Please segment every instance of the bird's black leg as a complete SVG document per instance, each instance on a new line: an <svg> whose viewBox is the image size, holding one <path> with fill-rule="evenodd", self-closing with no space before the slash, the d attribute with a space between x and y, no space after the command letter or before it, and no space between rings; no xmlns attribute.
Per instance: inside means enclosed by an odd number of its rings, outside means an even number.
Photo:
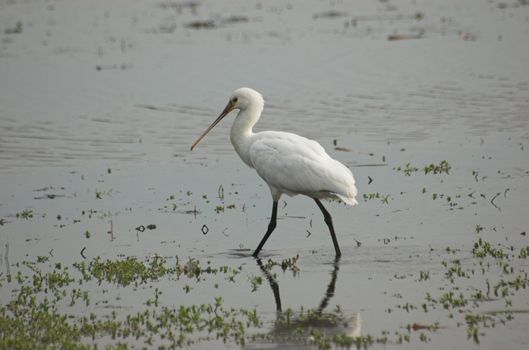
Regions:
<svg viewBox="0 0 529 350"><path fill-rule="evenodd" d="M333 226L332 219L331 215L329 213L322 204L317 198L313 198L316 203L320 209L324 216L324 220L328 227L332 238L336 254L337 257L341 256L341 252L338 243Z"/></svg>
<svg viewBox="0 0 529 350"><path fill-rule="evenodd" d="M271 219L269 223L267 231L256 249L253 254L254 257L257 257L259 253L276 226L277 213L278 203L277 201L274 201L272 210Z"/></svg>

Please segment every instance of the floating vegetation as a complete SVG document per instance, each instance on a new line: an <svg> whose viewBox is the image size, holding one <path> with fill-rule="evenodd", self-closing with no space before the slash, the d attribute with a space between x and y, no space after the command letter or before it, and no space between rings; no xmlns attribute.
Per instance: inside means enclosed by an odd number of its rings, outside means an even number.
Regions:
<svg viewBox="0 0 529 350"><path fill-rule="evenodd" d="M518 251L513 247L494 247L491 243L480 238L473 244L472 255L473 259L464 259L465 263L460 259L455 259L449 262L443 260L442 264L446 270L443 278L447 283L445 290L436 297L427 292L422 308L426 312L440 307L449 312L448 317L462 319L457 321L458 326L466 325L468 338L479 344L479 337L484 335L483 328L490 328L500 323L504 324L508 321L513 319L512 299L520 290L526 290L529 286L529 280L527 270L514 268L521 265L516 263L516 259L526 259L528 247L522 247ZM499 299L503 299L506 309L500 313L477 313L471 310L487 302ZM462 290L458 285L460 279L474 279L480 275L479 281L484 281L481 286L474 283L471 289ZM447 248L448 253L461 252L457 249ZM406 304L404 308L408 311L416 307Z"/></svg>
<svg viewBox="0 0 529 350"><path fill-rule="evenodd" d="M424 170L425 175L430 174L428 173L437 174L444 173L449 174L449 170L452 169L450 165L445 159L438 164L430 164L425 166L423 170Z"/></svg>
<svg viewBox="0 0 529 350"><path fill-rule="evenodd" d="M24 210L18 213L16 213L16 218L22 218L27 220L28 219L33 218L34 215L33 210L25 209Z"/></svg>
<svg viewBox="0 0 529 350"><path fill-rule="evenodd" d="M84 262L76 263L73 265L82 275L84 281L89 281L95 278L100 285L102 281L118 284L122 286L127 286L133 283L136 285L159 279L159 278L174 271L171 268L167 267L165 259L161 257L155 256L146 263L141 261L134 257L128 257L123 260L102 260L99 256L88 263Z"/></svg>
<svg viewBox="0 0 529 350"><path fill-rule="evenodd" d="M247 341L247 330L261 325L255 309L245 309L225 308L222 304L222 298L215 298L215 303L186 306L182 305L175 307L163 306L159 308L154 304L148 305L146 311L117 316L115 311L102 317L92 313L88 315L73 318L66 314L60 312L55 299L51 303L46 299L38 302L30 289L22 288L17 299L0 308L0 320L2 324L0 347L7 348L31 349L44 347L50 348L88 349L93 341L105 338L111 339L117 349L129 348L124 342L128 340L151 347L156 339L169 348L187 347L202 341L219 340L243 346Z"/></svg>
<svg viewBox="0 0 529 350"><path fill-rule="evenodd" d="M87 344L111 338L114 347L127 348L127 341L141 342L148 347L154 342L168 348L185 347L203 341L218 340L243 346L249 338L247 331L262 325L255 309L235 308L224 307L222 297L214 297L214 302L195 305L162 305L160 301L161 291L155 287L154 298L147 299L140 311L122 312L118 315L115 311L83 314L71 317L71 310L79 301L86 307L92 303L91 298L99 292L81 289L89 281L97 281L98 285L118 284L125 288L134 287L172 275L198 279L205 273L223 273L231 276L238 268L221 267L217 268L208 267L202 268L198 260L190 259L185 265L176 264L170 267L165 258L154 256L145 262L132 257L121 260L103 260L98 257L88 263L82 262L73 264L73 271L59 263L51 263L48 256L37 257L37 262L25 262L19 267L26 267L31 274L24 274L20 269L13 280L11 273L7 278L8 283L16 281L17 285L12 291L13 297L0 307L0 348L32 349L41 347L78 349L93 348ZM42 271L51 268L51 273Z"/></svg>
<svg viewBox="0 0 529 350"><path fill-rule="evenodd" d="M264 265L264 269L268 271L271 271L275 266L279 266L283 272L287 271L288 270L292 271L293 275L297 275L298 274L300 270L297 264L299 259L299 255L290 258L284 259L280 262L277 262L271 259L268 259Z"/></svg>
<svg viewBox="0 0 529 350"><path fill-rule="evenodd" d="M287 310L279 313L272 325L263 322L255 308L227 307L220 296L209 302L194 304L175 304L165 297L158 282L183 280L182 290L186 294L194 293L198 282L206 283L213 276L223 276L226 283L234 282L244 267L212 266L210 262L192 258L185 260L154 255L146 259L131 257L119 259L103 259L99 257L67 266L47 256L40 256L34 261L26 261L16 266L18 270L1 277L2 288L8 288L12 296L0 308L0 348L33 348L37 346L64 348L87 348L89 344L103 343L116 348L127 348L130 342L148 347L182 348L205 341L220 341L241 346L254 341L277 343L286 341L324 349L335 347L352 347L366 349L375 344L406 344L412 341L429 342L432 334L442 328L439 323L408 323L405 331L383 331L378 335L371 334L361 335L353 330L359 327L359 315L345 315L339 306L329 312L323 312L323 305L318 309ZM484 334L483 330L512 320L517 310L512 308L512 298L529 287L527 272L519 269L520 263L525 264L529 251L529 246L517 249L511 246L494 245L480 237L475 241L471 252L449 247L444 251L452 258L443 262L444 272L441 277L426 270L419 271L417 282L441 278L446 285L435 293L427 292L422 302L414 303L404 301L395 307L413 317L418 312L443 311L459 327L465 327L468 339L478 343ZM271 259L259 265L263 271L272 271L277 267L284 271L299 272L299 255L279 261ZM484 303L502 298L506 309L495 312L476 312L476 308ZM149 290L153 291L134 307L123 303L121 294L143 293ZM113 298L100 298L116 285L124 290L115 299L116 305L109 304ZM251 275L248 279L253 293L266 281L264 277ZM461 279L470 280L474 275L482 284L473 283L472 288L460 289L458 283ZM80 305L91 308L89 313L77 314L73 310ZM273 289L273 281L275 274L271 273L266 276ZM336 283L337 264L331 282ZM112 307L93 309L94 304ZM398 299L406 299L402 294L398 293ZM334 287L326 291L332 295Z"/></svg>
<svg viewBox="0 0 529 350"><path fill-rule="evenodd" d="M451 169L451 165L445 160L444 160L437 164L432 163L424 166L423 169L425 175L432 174L439 174L444 173L449 174L449 170ZM393 169L399 172L403 172L407 176L411 176L411 174L419 171L419 168L411 165L411 163L407 163L404 167L399 166Z"/></svg>
<svg viewBox="0 0 529 350"><path fill-rule="evenodd" d="M250 278L251 288L252 286L251 291L253 292L258 291L256 290L261 286L263 282L263 278L260 276L253 276Z"/></svg>
<svg viewBox="0 0 529 350"><path fill-rule="evenodd" d="M420 271L420 275L418 281L426 281L430 279L430 273L427 271Z"/></svg>
<svg viewBox="0 0 529 350"><path fill-rule="evenodd" d="M370 201L368 200L378 199L384 204L389 204L390 195L389 194L385 195L383 195L378 192L373 192L375 193L364 193L363 196L364 201Z"/></svg>
<svg viewBox="0 0 529 350"><path fill-rule="evenodd" d="M359 314L354 314L349 316L344 315L340 307L336 306L334 310L328 312L324 312L320 309L306 309L302 308L298 311L288 308L287 310L278 312L271 331L267 333L260 333L253 336L254 339L266 342L285 344L295 344L308 347L314 346L320 349L328 349L335 345L341 347L349 347L354 344L364 345L366 339L371 339L370 344L374 341L371 336L363 337L359 335L361 326L361 322Z"/></svg>
<svg viewBox="0 0 529 350"><path fill-rule="evenodd" d="M72 264L81 273L82 278L85 282L95 280L100 284L104 282L117 284L121 286L127 286L132 284L136 287L140 285L159 280L164 277L169 277L178 280L182 276L198 281L202 280L202 275L213 274L222 274L226 275L226 279L233 282L235 277L240 273L241 267L234 268L226 266L212 267L208 261L207 267L202 267L199 260L190 258L185 264L181 264L177 261L175 265L169 265L166 258L156 255L143 262L135 257L128 257L124 259L112 260L103 260L98 256L88 263L84 261Z"/></svg>
<svg viewBox="0 0 529 350"><path fill-rule="evenodd" d="M411 174L418 171L419 169L413 166L411 166L411 163L407 163L404 167L400 167L400 166L393 169L400 172L401 171L407 176L411 176Z"/></svg>

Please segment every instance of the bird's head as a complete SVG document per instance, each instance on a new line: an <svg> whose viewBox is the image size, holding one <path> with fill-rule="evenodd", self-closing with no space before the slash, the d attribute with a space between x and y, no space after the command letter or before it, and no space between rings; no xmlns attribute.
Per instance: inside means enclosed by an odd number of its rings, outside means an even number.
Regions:
<svg viewBox="0 0 529 350"><path fill-rule="evenodd" d="M236 109L243 110L247 108L251 105L259 104L263 106L264 102L262 95L258 92L250 88L243 87L233 91L229 101L228 106L231 105L232 109Z"/></svg>
<svg viewBox="0 0 529 350"><path fill-rule="evenodd" d="M205 137L207 133L217 125L222 119L235 109L244 110L252 106L258 106L261 110L264 103L262 95L258 92L250 88L243 87L235 90L231 95L229 100L225 108L217 118L208 128L197 140L191 147L192 151L200 141Z"/></svg>

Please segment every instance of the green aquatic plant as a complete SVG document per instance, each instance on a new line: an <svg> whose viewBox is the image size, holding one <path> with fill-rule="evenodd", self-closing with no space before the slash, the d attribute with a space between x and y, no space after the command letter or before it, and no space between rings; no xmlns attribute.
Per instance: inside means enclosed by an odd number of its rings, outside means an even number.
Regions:
<svg viewBox="0 0 529 350"><path fill-rule="evenodd" d="M529 255L529 246L528 246L521 248L519 252L518 257L520 259L526 259Z"/></svg>
<svg viewBox="0 0 529 350"><path fill-rule="evenodd" d="M438 164L431 164L424 166L423 170L426 176L428 173L437 174L444 173L449 174L449 170L451 169L451 166L445 159Z"/></svg>
<svg viewBox="0 0 529 350"><path fill-rule="evenodd" d="M285 340L313 346L322 349L345 347L368 348L376 344L405 344L412 341L429 342L431 334L441 328L438 323L408 323L407 332L395 331L355 336L339 330L347 321L340 307L328 312L302 308L297 312L290 309L280 313L272 326L274 331L266 331L270 325L261 321L257 309L226 307L221 296L209 302L184 305L172 303L159 283L182 280L176 293L193 295L197 290L197 282L207 283L215 274L231 283L242 272L243 266L213 266L210 261L190 257L185 260L154 255L144 259L133 257L106 260L98 257L67 265L48 256L37 256L35 261L26 261L13 266L14 272L0 277L3 288L9 287L13 294L0 308L0 348L13 348L31 349L37 347L83 349L104 343L110 348L126 348L130 346L170 348L189 347L204 341L220 341L239 346L261 339L275 343ZM450 248L439 250L450 258L443 260L441 274L434 271L419 271L415 281L440 280L446 285L437 293L427 293L423 301L416 304L408 302L402 292L393 294L402 301L394 312L407 312L411 318L418 313L436 310L447 313L446 318L460 327L465 327L469 339L478 343L487 328L505 323L514 317L515 296L529 288L527 272L518 266L527 258L529 247L517 248L500 244L494 246L481 238L474 242L473 249ZM299 271L299 255L278 261L270 259L262 267L267 270ZM495 299L503 300L506 309L493 313L480 313L475 310L482 304ZM124 295L135 293L141 294L141 290L151 292L132 308L122 308L121 301ZM249 280L252 290L257 290L266 279L250 274ZM71 311L80 306L85 307L104 306L93 312L79 315ZM114 296L117 304L113 305L109 291L117 286L124 292ZM457 283L462 279L471 284L469 288L461 288ZM476 275L484 277L468 279Z"/></svg>
<svg viewBox="0 0 529 350"><path fill-rule="evenodd" d="M84 280L96 279L100 283L103 281L114 283L124 286L134 283L139 284L158 279L171 271L165 264L165 259L159 256L155 256L146 263L140 261L135 257L128 257L122 260L103 260L99 257L94 258L93 260L87 263L85 262L75 263L74 267L80 271Z"/></svg>
<svg viewBox="0 0 529 350"><path fill-rule="evenodd" d="M439 164L431 163L424 166L423 169L425 175L432 174L439 174L444 173L449 174L450 169L452 168L450 164L445 160L442 160ZM395 171L402 172L407 176L411 176L414 173L418 172L419 168L411 165L411 163L408 163L404 166L400 166L393 168ZM423 193L426 191L423 187Z"/></svg>
<svg viewBox="0 0 529 350"><path fill-rule="evenodd" d="M256 290L261 286L263 282L263 278L260 276L253 276L250 278L251 288L252 286L251 291L253 292L258 291Z"/></svg>
<svg viewBox="0 0 529 350"><path fill-rule="evenodd" d="M419 280L417 281L426 281L430 279L430 275L429 271L420 271Z"/></svg>
<svg viewBox="0 0 529 350"><path fill-rule="evenodd" d="M407 176L411 176L411 174L418 171L419 170L418 168L411 165L411 163L407 163L404 167L399 166L393 169L400 172L401 171Z"/></svg>
<svg viewBox="0 0 529 350"><path fill-rule="evenodd" d="M376 193L364 193L363 195L364 201L366 201L376 199L380 199L381 202L385 204L389 204L390 195L383 195L378 192L374 192Z"/></svg>
<svg viewBox="0 0 529 350"><path fill-rule="evenodd" d="M224 342L231 342L240 346L244 345L250 337L248 331L263 326L255 309L224 307L222 297L215 298L214 303L172 306L161 302L162 291L158 288L154 288L154 296L146 300L144 310L136 311L123 311L118 314L115 310L107 313L71 315L68 307L73 307L81 300L85 307L91 304L90 295L98 292L81 289L86 282L93 280L106 285L116 283L127 289L134 282L153 281L172 273L185 275L186 268L179 265L169 266L164 258L155 256L144 262L132 257L120 260L102 260L98 257L89 263L83 262L74 264L75 269L70 273L68 266L59 263L51 264L48 257L39 257L36 262L25 262L19 267L26 267L31 274L26 275L21 270L17 270L15 282L18 286L14 289L15 295L0 307L0 349L14 348L23 349L46 348L90 349L97 348L97 343L105 339L104 343L112 342L105 348L125 348L132 342L148 347L157 344L164 348L186 347L202 341L220 340ZM208 267L203 269L196 261L189 259L194 267L186 272L191 276L196 276L198 267L202 271L217 272L222 270L228 273L238 268L215 269ZM52 268L51 272L42 272L43 268L47 269ZM74 278L75 273L81 278Z"/></svg>
<svg viewBox="0 0 529 350"><path fill-rule="evenodd" d="M153 345L154 337L170 348L186 347L199 342L218 339L224 342L233 342L238 345L244 345L248 338L247 333L248 329L259 327L261 323L254 309L245 309L225 308L220 297L212 304L172 307L164 306L158 309L158 301L147 302L147 306L151 308L144 311L118 316L114 310L109 316L97 316L92 313L90 315L72 318L67 314L60 312L56 304L51 303L46 299L39 301L25 289L21 289L18 299L0 308L0 348L34 349L41 348L93 349L93 345L88 345L94 341L107 338L120 343L131 341L135 343L143 342L144 346Z"/></svg>
<svg viewBox="0 0 529 350"><path fill-rule="evenodd" d="M33 210L28 209L24 209L24 210L18 213L16 213L16 218L22 218L27 220L28 219L33 218L34 215Z"/></svg>
<svg viewBox="0 0 529 350"><path fill-rule="evenodd" d="M233 282L236 276L240 273L241 267L230 267L226 266L212 267L208 261L204 268L199 259L190 258L183 264L180 263L178 258L175 264L170 264L165 257L155 255L144 261L134 257L128 257L123 259L111 260L110 259L104 260L99 257L97 257L88 262L84 261L74 263L73 266L81 273L83 282L95 280L100 284L103 282L114 283L123 286L127 286L131 284L136 286L159 280L164 277L173 278L178 280L182 276L199 281L203 278L203 275L220 273L226 275L226 279Z"/></svg>
<svg viewBox="0 0 529 350"><path fill-rule="evenodd" d="M295 275L299 274L300 269L298 266L299 255L296 255L296 256L289 258L284 259L280 262L275 261L271 259L268 259L266 263L264 264L264 268L269 271L273 269L275 266L279 266L283 272L289 270Z"/></svg>
<svg viewBox="0 0 529 350"><path fill-rule="evenodd" d="M480 238L479 240L475 242L472 251L473 256L479 258L484 258L490 256L498 259L502 259L507 257L508 255L505 251L500 248L496 248L492 247L491 243L487 242Z"/></svg>

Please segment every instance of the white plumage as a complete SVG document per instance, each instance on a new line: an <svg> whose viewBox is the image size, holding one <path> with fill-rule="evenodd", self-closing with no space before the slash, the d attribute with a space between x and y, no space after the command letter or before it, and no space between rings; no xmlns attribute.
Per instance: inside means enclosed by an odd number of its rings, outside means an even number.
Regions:
<svg viewBox="0 0 529 350"><path fill-rule="evenodd" d="M270 186L273 196L283 193L291 196L301 194L314 198L325 198L337 196L349 205L357 204L355 197L357 193L353 176L350 170L341 163L331 158L317 142L291 133L267 131L253 134L250 149L250 160L259 175Z"/></svg>
<svg viewBox="0 0 529 350"><path fill-rule="evenodd" d="M234 91L227 105L221 114L193 145L192 150L206 134L223 118L234 109L240 109L231 128L230 138L235 150L247 165L254 168L262 179L269 185L274 203L271 219L267 233L254 253L256 257L276 225L277 203L283 193L291 196L299 194L305 195L314 199L323 213L331 234L337 255L341 254L335 235L330 215L318 199L337 197L350 205L357 204L356 197L357 191L353 174L346 166L330 157L317 142L292 133L269 131L253 133L252 129L262 113L264 101L260 93L250 88L241 88Z"/></svg>

